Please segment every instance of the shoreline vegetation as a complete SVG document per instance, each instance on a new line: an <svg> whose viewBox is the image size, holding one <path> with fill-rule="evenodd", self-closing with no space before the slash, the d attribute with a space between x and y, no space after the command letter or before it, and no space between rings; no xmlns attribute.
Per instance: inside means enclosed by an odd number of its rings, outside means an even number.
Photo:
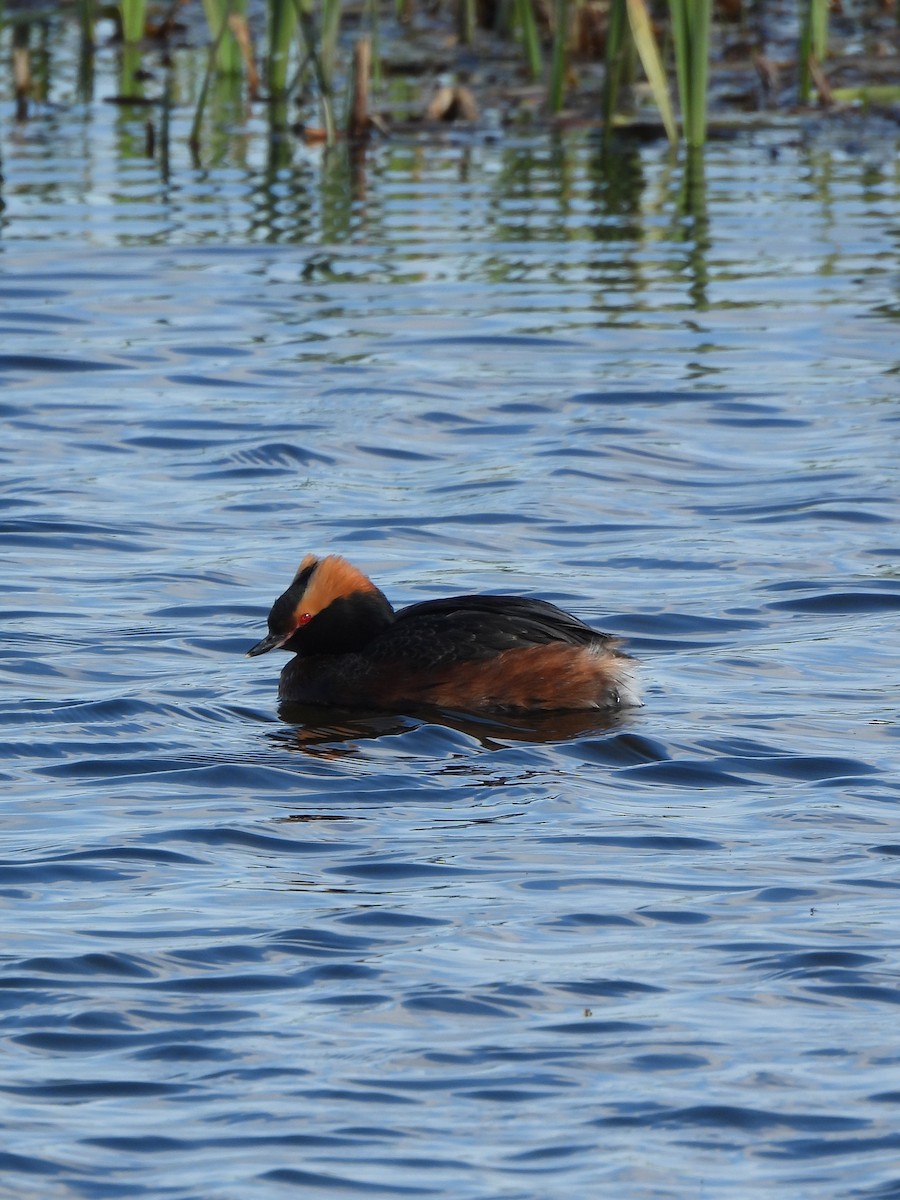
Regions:
<svg viewBox="0 0 900 1200"><path fill-rule="evenodd" d="M42 27L52 20L76 22L79 29L79 94L91 99L93 55L114 43L121 57L119 93L106 100L156 109L160 115L148 123L148 150L167 140L171 107L194 106L189 145L199 159L209 124L208 103L212 86L226 80L246 104L265 109L272 132L330 145L341 139L354 143L454 122L490 130L576 124L598 127L604 137L664 138L697 149L709 138L807 113L876 107L900 124L900 0L861 0L843 12L840 0L494 0L452 0L427 4L407 0L192 0L123 0L108 6L91 0L5 10L17 119L24 122L49 89L38 65ZM174 95L172 65L183 55L200 56L196 96Z"/></svg>

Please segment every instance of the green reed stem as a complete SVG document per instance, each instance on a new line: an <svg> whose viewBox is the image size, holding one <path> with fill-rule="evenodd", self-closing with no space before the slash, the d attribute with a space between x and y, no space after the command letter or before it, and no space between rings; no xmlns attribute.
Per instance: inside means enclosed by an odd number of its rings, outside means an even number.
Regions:
<svg viewBox="0 0 900 1200"><path fill-rule="evenodd" d="M221 75L240 75L243 71L243 58L237 40L228 28L220 41L216 59L216 69ZM246 14L247 0L202 0L210 33L213 38L217 37L224 16L226 24L231 13Z"/></svg>
<svg viewBox="0 0 900 1200"><path fill-rule="evenodd" d="M647 7L646 0L627 0L626 5L627 16L634 43L646 75L669 140L673 145L677 140L677 129L671 106L668 83ZM681 0L687 4L709 3L709 0Z"/></svg>
<svg viewBox="0 0 900 1200"><path fill-rule="evenodd" d="M812 52L818 61L823 61L827 54L828 43L830 0L811 0L810 7L810 22L812 29Z"/></svg>
<svg viewBox="0 0 900 1200"><path fill-rule="evenodd" d="M139 41L143 38L145 29L145 16L146 4L145 0L119 0L119 7L122 24L123 38L126 43L134 43Z"/></svg>
<svg viewBox="0 0 900 1200"><path fill-rule="evenodd" d="M807 0L802 22L799 55L799 97L802 103L809 103L812 87L812 77L810 69L810 57L820 63L827 56L829 15L829 0Z"/></svg>
<svg viewBox="0 0 900 1200"><path fill-rule="evenodd" d="M608 138L613 126L613 119L618 107L629 48L632 44L627 37L628 27L626 8L626 0L611 0L608 23L605 56L605 73L601 102L604 125L604 136Z"/></svg>
<svg viewBox="0 0 900 1200"><path fill-rule="evenodd" d="M554 0L554 32L551 62L551 71L548 92L548 106L551 112L557 113L562 109L564 95L567 64L567 52L569 21L569 0Z"/></svg>
<svg viewBox="0 0 900 1200"><path fill-rule="evenodd" d="M708 68L710 44L711 0L669 0L676 54L676 65L682 117L683 136L690 147L702 146L706 140Z"/></svg>
<svg viewBox="0 0 900 1200"><path fill-rule="evenodd" d="M312 63L319 90L326 135L326 141L329 146L334 144L336 137L336 129L333 111L331 79L322 58L319 48L312 8L312 0L293 0L295 18L301 28L307 54ZM336 1L339 10L339 0Z"/></svg>
<svg viewBox="0 0 900 1200"><path fill-rule="evenodd" d="M216 35L209 47L207 59L207 64L189 137L189 144L196 158L199 149L201 124L211 81L216 69L220 45L228 29L228 21L231 11L231 0L226 0Z"/></svg>
<svg viewBox="0 0 900 1200"><path fill-rule="evenodd" d="M366 0L365 8L367 25L370 33L372 56L372 84L378 89L382 84L381 42L380 8L377 0Z"/></svg>
<svg viewBox="0 0 900 1200"><path fill-rule="evenodd" d="M539 79L543 68L539 34L535 18L532 0L515 0L515 20L520 29L530 73L533 79Z"/></svg>
<svg viewBox="0 0 900 1200"><path fill-rule="evenodd" d="M281 99L287 92L287 85L290 50L297 23L298 11L294 0L269 0L268 15L268 47L266 84L271 99Z"/></svg>
<svg viewBox="0 0 900 1200"><path fill-rule="evenodd" d="M94 0L77 0L76 8L82 44L92 46L94 42L94 27L96 16Z"/></svg>
<svg viewBox="0 0 900 1200"><path fill-rule="evenodd" d="M626 70L630 76L633 66L633 56L635 51L640 59L668 137L673 144L677 141L677 131L670 100L667 79L645 0L611 0L606 50L606 73L602 98L605 140L610 137Z"/></svg>
<svg viewBox="0 0 900 1200"><path fill-rule="evenodd" d="M328 92L331 93L333 84L339 31L342 7L342 0L322 0L320 51L322 72L328 83Z"/></svg>

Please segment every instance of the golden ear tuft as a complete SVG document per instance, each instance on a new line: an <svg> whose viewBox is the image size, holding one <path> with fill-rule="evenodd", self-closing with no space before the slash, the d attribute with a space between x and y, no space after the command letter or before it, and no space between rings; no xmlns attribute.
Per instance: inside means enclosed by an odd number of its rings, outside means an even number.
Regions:
<svg viewBox="0 0 900 1200"><path fill-rule="evenodd" d="M310 553L305 556L297 569L294 577L295 581L302 573L308 569L313 568L317 565L319 560L315 554Z"/></svg>
<svg viewBox="0 0 900 1200"><path fill-rule="evenodd" d="M357 568L338 555L329 555L319 561L311 557L315 567L304 590L301 603L304 610L313 613L321 611L336 600L360 592L368 593L377 591L375 585Z"/></svg>

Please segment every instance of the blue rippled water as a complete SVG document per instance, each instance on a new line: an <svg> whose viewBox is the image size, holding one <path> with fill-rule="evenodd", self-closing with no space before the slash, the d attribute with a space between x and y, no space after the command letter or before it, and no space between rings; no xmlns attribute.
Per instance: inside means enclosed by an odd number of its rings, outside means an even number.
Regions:
<svg viewBox="0 0 900 1200"><path fill-rule="evenodd" d="M201 178L185 170L179 226L161 195L135 213L73 185L65 213L53 189L24 186L28 171L50 172L33 125L5 152L6 202L0 261L3 498L2 898L0 1186L16 1197L279 1197L299 1194L467 1197L890 1197L900 1194L898 725L898 181L868 155L777 135L709 147L703 222L678 218L678 180L659 146L635 151L641 181L621 216L598 188L591 140L376 148L366 201L338 237L320 212L308 232L254 245L239 224L257 183L222 165L224 233L215 241L210 211L190 199ZM642 663L647 705L609 724L582 714L505 722L277 710L275 662L243 657L300 557L309 550L345 552L399 603L476 588L545 596L626 639Z"/></svg>

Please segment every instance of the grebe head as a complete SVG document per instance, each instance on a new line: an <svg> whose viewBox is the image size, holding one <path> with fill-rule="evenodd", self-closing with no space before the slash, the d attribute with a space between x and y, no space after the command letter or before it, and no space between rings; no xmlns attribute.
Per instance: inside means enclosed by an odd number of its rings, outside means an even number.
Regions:
<svg viewBox="0 0 900 1200"><path fill-rule="evenodd" d="M275 602L268 616L269 634L247 652L249 656L256 656L278 648L304 655L350 653L361 649L393 621L393 609L383 594L363 573L339 556L333 554L321 559L311 554L304 558L290 586Z"/></svg>

